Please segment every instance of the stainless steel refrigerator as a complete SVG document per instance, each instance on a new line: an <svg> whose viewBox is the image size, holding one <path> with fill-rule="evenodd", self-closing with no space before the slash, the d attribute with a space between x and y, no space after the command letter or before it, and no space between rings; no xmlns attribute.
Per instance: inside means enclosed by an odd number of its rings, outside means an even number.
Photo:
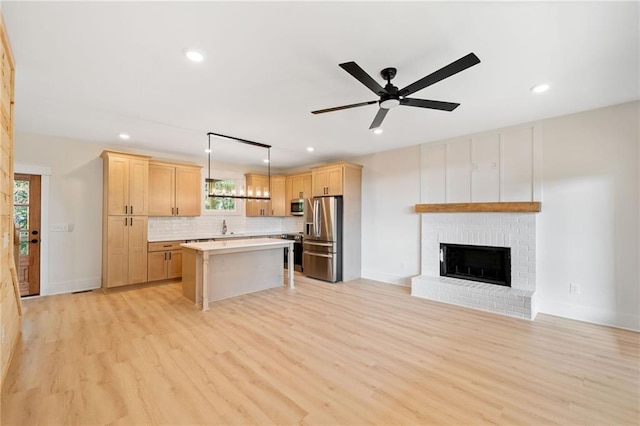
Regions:
<svg viewBox="0 0 640 426"><path fill-rule="evenodd" d="M332 282L342 281L342 197L316 197L307 200L304 211L305 217L305 222L303 244L303 268L304 274L310 277Z"/></svg>

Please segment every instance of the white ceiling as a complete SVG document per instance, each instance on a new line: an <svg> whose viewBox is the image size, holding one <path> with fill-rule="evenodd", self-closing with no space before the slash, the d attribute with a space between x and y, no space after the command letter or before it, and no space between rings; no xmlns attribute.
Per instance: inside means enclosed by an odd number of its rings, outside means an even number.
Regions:
<svg viewBox="0 0 640 426"><path fill-rule="evenodd" d="M103 144L124 144L116 137L121 131L132 135L127 145L141 149L201 156L210 131L273 145L271 156L274 169L352 157L639 99L639 2L501 3L421 2L257 2L91 2L2 2L2 10L16 61L16 130L71 138ZM384 134L375 136L368 129L379 107L374 105L313 116L309 111L376 99L374 94L337 65L353 60L384 86L378 72L387 66L399 69L393 82L401 88L473 51L483 62L416 93L412 97L462 103L453 113L402 106L390 111L383 124ZM183 56L187 47L203 51L206 61L196 65ZM217 150L214 142L214 156L219 160L234 161L233 145ZM546 81L552 88L542 96L530 93L530 87ZM315 146L315 153L306 153L307 146Z"/></svg>

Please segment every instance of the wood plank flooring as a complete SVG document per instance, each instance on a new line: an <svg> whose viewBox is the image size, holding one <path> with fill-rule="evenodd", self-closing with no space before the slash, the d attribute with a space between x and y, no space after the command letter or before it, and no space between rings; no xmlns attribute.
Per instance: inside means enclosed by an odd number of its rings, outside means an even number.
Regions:
<svg viewBox="0 0 640 426"><path fill-rule="evenodd" d="M25 315L22 340L17 348L2 390L2 425L71 424L305 424L553 424L636 425L640 423L640 346L638 333L541 315L534 323L410 297L408 288L361 280L335 286L297 276L295 290L279 288L213 303L205 314L183 298L180 284L167 284L105 294L99 291L24 300Z"/></svg>

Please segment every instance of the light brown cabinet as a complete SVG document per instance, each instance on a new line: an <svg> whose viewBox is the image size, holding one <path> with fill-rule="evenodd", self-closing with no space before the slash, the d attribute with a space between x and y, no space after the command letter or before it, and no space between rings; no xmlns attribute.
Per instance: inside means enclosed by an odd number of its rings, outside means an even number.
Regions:
<svg viewBox="0 0 640 426"><path fill-rule="evenodd" d="M108 215L147 215L149 207L148 185L149 181L149 157L132 155L110 151L105 151L101 154L104 161L104 177L103 181L104 203Z"/></svg>
<svg viewBox="0 0 640 426"><path fill-rule="evenodd" d="M277 216L281 217L286 215L286 211L287 203L285 191L286 189L286 176L272 176L271 179L271 216Z"/></svg>
<svg viewBox="0 0 640 426"><path fill-rule="evenodd" d="M291 175L286 177L286 188L285 192L286 206L286 215L291 215L291 201L294 200L308 198L312 197L312 173L302 173L304 174Z"/></svg>
<svg viewBox="0 0 640 426"><path fill-rule="evenodd" d="M328 166L325 166L312 169L312 178L313 196L333 195L336 196L343 195L343 187L344 165L332 165Z"/></svg>
<svg viewBox="0 0 640 426"><path fill-rule="evenodd" d="M156 281L160 280L178 278L182 276L182 251L180 247L181 241L169 241L167 242L156 242L148 243L148 270L147 277L148 281Z"/></svg>
<svg viewBox="0 0 640 426"><path fill-rule="evenodd" d="M149 157L109 151L104 151L101 155L103 159L103 230L102 286L107 289L132 284L147 282L147 258L146 249L147 239L149 195L148 196Z"/></svg>
<svg viewBox="0 0 640 426"><path fill-rule="evenodd" d="M149 216L199 216L201 212L202 184L201 167L163 162L149 161Z"/></svg>
<svg viewBox="0 0 640 426"><path fill-rule="evenodd" d="M106 221L106 247L103 251L103 287L112 288L132 284L147 282L147 232L148 218L144 216L107 216Z"/></svg>
<svg viewBox="0 0 640 426"><path fill-rule="evenodd" d="M264 194L269 192L269 178L267 175L253 174L245 174L247 192L247 196L254 197L262 197ZM267 216L270 209L268 200L252 200L248 199L246 202L246 216L250 217Z"/></svg>

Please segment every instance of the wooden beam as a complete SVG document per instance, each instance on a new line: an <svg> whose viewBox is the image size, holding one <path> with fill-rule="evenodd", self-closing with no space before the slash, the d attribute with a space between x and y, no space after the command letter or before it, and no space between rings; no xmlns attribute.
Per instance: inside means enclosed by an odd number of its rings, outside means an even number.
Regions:
<svg viewBox="0 0 640 426"><path fill-rule="evenodd" d="M491 202L487 203L450 203L428 204L415 204L415 213L455 213L478 212L501 212L524 213L536 213L541 211L541 202Z"/></svg>

